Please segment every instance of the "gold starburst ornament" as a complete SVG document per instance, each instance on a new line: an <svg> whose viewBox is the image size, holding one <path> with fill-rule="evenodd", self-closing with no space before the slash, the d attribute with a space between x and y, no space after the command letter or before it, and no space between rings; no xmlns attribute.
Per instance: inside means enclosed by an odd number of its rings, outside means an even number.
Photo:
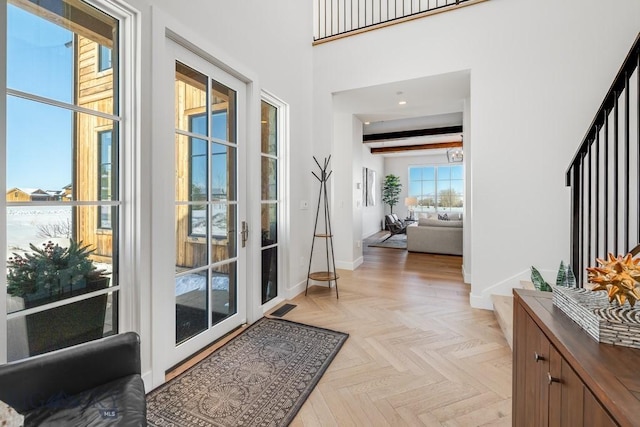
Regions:
<svg viewBox="0 0 640 427"><path fill-rule="evenodd" d="M632 307L635 305L636 301L640 300L640 259L633 259L631 254L616 257L610 252L607 260L599 259L595 259L600 266L587 268L588 276L588 282L597 285L592 288L593 292L603 290L608 292L609 302L613 302L614 298L622 307L627 299Z"/></svg>

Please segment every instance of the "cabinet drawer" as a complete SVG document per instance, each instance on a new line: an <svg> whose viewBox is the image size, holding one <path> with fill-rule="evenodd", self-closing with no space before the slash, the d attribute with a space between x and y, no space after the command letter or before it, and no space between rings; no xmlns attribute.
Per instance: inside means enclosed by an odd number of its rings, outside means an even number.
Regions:
<svg viewBox="0 0 640 427"><path fill-rule="evenodd" d="M612 406L613 398L605 391L611 389L627 398L628 402L640 409L640 400L636 400L632 391L624 388L615 373L624 368L611 362L611 357L600 363L592 363L588 372L574 354L583 355L575 349L572 357L565 357L564 342L550 332L554 328L548 328L544 321L553 321L549 313L555 316L564 314L554 312L552 306L543 307L546 311L546 319L542 320L514 291L514 336L513 359L513 426L557 426L561 427L584 426L604 427L623 425L640 425L635 418L623 418L619 421L611 415L620 412L620 406ZM593 360L593 354L608 356L609 352L616 357L635 362L640 360L640 354L633 349L609 346L591 341L587 335L574 327L570 319L566 318L568 327L575 336L563 335L562 338L579 349L584 348L584 353ZM593 393L586 383L600 376L604 379L594 385L600 394ZM609 407L601 402L609 402Z"/></svg>

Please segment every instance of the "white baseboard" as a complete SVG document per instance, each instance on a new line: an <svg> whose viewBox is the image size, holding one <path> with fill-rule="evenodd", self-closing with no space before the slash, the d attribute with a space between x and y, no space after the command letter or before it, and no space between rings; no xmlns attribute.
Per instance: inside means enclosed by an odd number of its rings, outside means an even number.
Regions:
<svg viewBox="0 0 640 427"><path fill-rule="evenodd" d="M360 257L355 260L351 262L345 261L336 261L335 265L336 269L341 269L353 271L354 270L362 264L364 259L361 255Z"/></svg>
<svg viewBox="0 0 640 427"><path fill-rule="evenodd" d="M488 298L481 296L474 295L473 293L470 293L470 297L469 301L472 308L480 309L493 310L493 304L490 297Z"/></svg>
<svg viewBox="0 0 640 427"><path fill-rule="evenodd" d="M471 284L472 282L472 276L471 272L467 272L465 269L464 264L462 267L463 280L465 284Z"/></svg>
<svg viewBox="0 0 640 427"><path fill-rule="evenodd" d="M152 373L149 369L149 371L144 372L140 375L143 381L146 394L147 393L154 389L153 384L152 377Z"/></svg>
<svg viewBox="0 0 640 427"><path fill-rule="evenodd" d="M304 280L290 288L286 290L285 295L286 293L285 298L289 300L293 299L294 298L305 291L307 281L305 280Z"/></svg>
<svg viewBox="0 0 640 427"><path fill-rule="evenodd" d="M354 263L354 270L358 268L359 266L363 264L364 260L364 258L365 257L361 256L355 260Z"/></svg>
<svg viewBox="0 0 640 427"><path fill-rule="evenodd" d="M470 305L474 308L489 309L493 310L493 304L491 298L492 295L501 295L510 296L514 293L511 291L515 288L522 288L522 280L526 281L530 280L531 270L528 268L494 285L474 293L472 284L472 290L470 294ZM541 270L541 272L548 282L550 277L554 277L555 272L548 270Z"/></svg>

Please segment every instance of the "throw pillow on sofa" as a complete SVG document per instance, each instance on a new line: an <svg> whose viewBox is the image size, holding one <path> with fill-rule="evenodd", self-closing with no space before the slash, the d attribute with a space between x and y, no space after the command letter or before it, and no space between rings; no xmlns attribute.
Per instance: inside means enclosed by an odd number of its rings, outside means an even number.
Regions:
<svg viewBox="0 0 640 427"><path fill-rule="evenodd" d="M8 427L20 427L24 425L24 416L20 414L12 407L4 402L0 400L0 425Z"/></svg>
<svg viewBox="0 0 640 427"><path fill-rule="evenodd" d="M452 220L446 221L440 220L433 218L429 219L421 218L418 222L418 226L442 227L462 227L464 223L460 220Z"/></svg>
<svg viewBox="0 0 640 427"><path fill-rule="evenodd" d="M417 217L418 220L423 219L433 219L437 220L439 216L444 215L446 215L450 221L453 220L462 220L462 212L448 212L444 213L432 212L421 212L417 214L418 218Z"/></svg>

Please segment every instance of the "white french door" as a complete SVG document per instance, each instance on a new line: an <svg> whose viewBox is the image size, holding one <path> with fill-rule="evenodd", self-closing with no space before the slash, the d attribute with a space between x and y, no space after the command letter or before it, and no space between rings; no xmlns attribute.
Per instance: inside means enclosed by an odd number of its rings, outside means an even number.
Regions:
<svg viewBox="0 0 640 427"><path fill-rule="evenodd" d="M161 354L161 367L154 363L154 370L165 370L188 357L225 334L246 322L247 281L246 254L242 232L246 217L246 99L244 83L179 44L167 39L170 54L163 63L172 68L173 101L172 112L173 167L167 172L174 174L171 207L173 211L173 232L156 241L166 249L165 260L172 258L173 270L163 267L154 270L164 272L153 289L154 295L154 354ZM166 198L163 205L168 207L170 198ZM166 190L154 189L154 194ZM164 81L169 82L168 72Z"/></svg>

